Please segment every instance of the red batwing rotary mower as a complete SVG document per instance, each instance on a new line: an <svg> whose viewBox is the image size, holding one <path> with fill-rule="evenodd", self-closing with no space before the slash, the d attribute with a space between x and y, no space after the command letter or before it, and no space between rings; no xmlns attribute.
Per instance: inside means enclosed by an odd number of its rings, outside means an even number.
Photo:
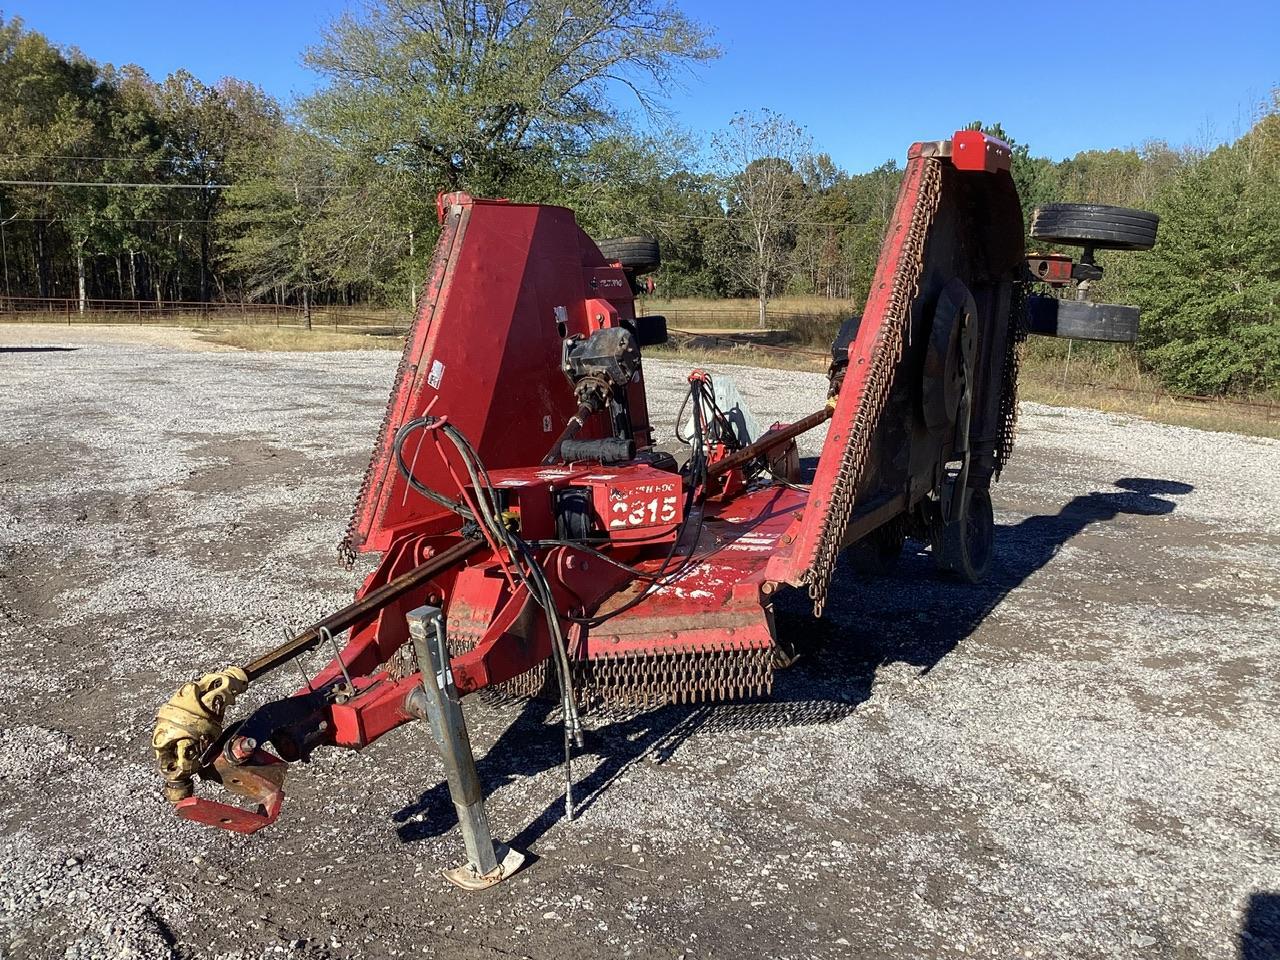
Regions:
<svg viewBox="0 0 1280 960"><path fill-rule="evenodd" d="M159 712L154 742L168 798L183 818L249 834L279 816L287 767L323 746L359 749L414 719L426 719L443 757L467 850L467 863L447 874L461 886L484 887L510 874L522 858L491 838L459 699L489 686L560 701L567 757L582 735L578 712L600 702L640 707L767 695L775 668L789 661L773 627L772 604L779 587L803 587L820 615L838 553L851 543L896 552L905 534L927 538L943 571L976 583L988 568L994 538L989 488L1012 449L1018 345L1027 330L1095 339L1133 339L1136 310L1090 303L1081 296L1099 273L1091 253L1099 247L1144 248L1154 243L1155 218L1138 210L1059 205L1038 211L1033 236L1087 247L1081 263L1057 253L1028 257L1007 145L977 132L960 132L949 140L913 144L864 313L843 325L833 350L829 393L799 422L758 430L729 382L694 370L679 430L689 449L683 464L657 448L646 399L640 351L667 337L662 317L636 317L632 298L658 262L657 244L640 238L594 244L567 209L445 195L439 201L441 236L342 551L378 554L381 562L350 604L259 659L188 682ZM228 723L225 710L254 680L320 646L335 656L296 693ZM812 477L801 477L794 438L824 424L828 432ZM196 796L195 779L219 782L254 808ZM1036 282L1077 291L1077 299L1029 295Z"/></svg>

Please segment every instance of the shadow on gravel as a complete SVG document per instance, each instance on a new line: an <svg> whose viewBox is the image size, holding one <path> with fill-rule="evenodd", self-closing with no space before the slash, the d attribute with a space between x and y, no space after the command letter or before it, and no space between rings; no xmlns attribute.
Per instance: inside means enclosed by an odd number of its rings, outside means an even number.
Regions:
<svg viewBox="0 0 1280 960"><path fill-rule="evenodd" d="M1165 496L1191 493L1190 484L1146 478L1123 478L1113 483L1123 492L1096 492L1070 500L1057 514L1030 516L1015 524L996 527L996 553L988 580L977 586L942 581L934 575L931 557L923 547L908 548L892 576L865 578L841 562L832 580L824 619L813 618L807 596L800 591L781 592L775 604L778 636L801 654L793 667L777 672L771 698L740 703L664 707L637 714L597 713L584 750L598 761L592 771L574 782L577 811L586 811L628 767L643 760L663 764L693 735L834 723L852 714L869 696L878 668L888 663L906 663L927 673L975 629L1010 592L1049 562L1063 545L1092 524L1108 522L1121 514L1156 516L1171 513L1177 505ZM520 778L539 774L563 763L560 724L551 722L552 704L533 700L525 702L514 720L476 765L488 796ZM457 823L446 783L431 787L415 802L392 815L402 842L443 834ZM557 799L508 843L522 850L537 842L564 814L564 803Z"/></svg>
<svg viewBox="0 0 1280 960"><path fill-rule="evenodd" d="M994 558L986 580L978 586L953 582L936 577L931 556L922 545L910 542L893 575L862 580L847 571L832 587L825 620L811 623L814 630L841 643L826 645L825 650L859 658L851 666L870 661L872 670L881 663L902 662L919 667L924 675L976 629L1007 596L1052 560L1063 545L1092 525L1109 522L1121 514L1157 516L1173 513L1177 503L1165 497L1189 494L1195 489L1189 483L1145 478L1120 478L1113 483L1121 492L1095 492L1074 498L1054 514L1032 515L1012 525L996 525Z"/></svg>
<svg viewBox="0 0 1280 960"><path fill-rule="evenodd" d="M1239 949L1239 960L1277 960L1280 956L1280 892L1256 892L1251 894L1241 926Z"/></svg>
<svg viewBox="0 0 1280 960"><path fill-rule="evenodd" d="M49 346L0 346L0 353L31 353L54 352L67 352L79 350L79 346L59 346L51 345Z"/></svg>

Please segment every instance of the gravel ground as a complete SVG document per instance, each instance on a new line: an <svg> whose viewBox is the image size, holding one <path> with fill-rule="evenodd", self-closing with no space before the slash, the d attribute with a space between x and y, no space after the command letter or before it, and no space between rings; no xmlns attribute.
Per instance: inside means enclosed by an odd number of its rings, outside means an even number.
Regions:
<svg viewBox="0 0 1280 960"><path fill-rule="evenodd" d="M0 377L0 957L737 957L1275 957L1280 946L1280 851L1276 667L1280 660L1280 442L1171 427L1094 412L1024 405L1018 453L996 490L998 559L990 583L970 589L934 580L927 555L910 550L895 576L863 581L842 570L824 621L813 621L797 597L785 601L780 629L822 643L778 680L773 702L595 718L587 753L575 765L584 807L573 823L563 819L557 733L539 704L467 707L496 831L537 858L519 877L479 896L456 892L436 872L461 857L454 816L425 730L407 727L358 755L330 750L295 772L281 822L250 839L179 822L160 801L148 751L153 711L183 679L264 650L282 634L349 600L358 577L337 567L333 554L381 415L396 357L386 353L274 354L190 352L182 341L0 327ZM738 382L763 421L806 413L824 394L818 376L739 367ZM670 423L683 371L658 361L646 366L659 423ZM295 678L283 676L259 694L282 693Z"/></svg>

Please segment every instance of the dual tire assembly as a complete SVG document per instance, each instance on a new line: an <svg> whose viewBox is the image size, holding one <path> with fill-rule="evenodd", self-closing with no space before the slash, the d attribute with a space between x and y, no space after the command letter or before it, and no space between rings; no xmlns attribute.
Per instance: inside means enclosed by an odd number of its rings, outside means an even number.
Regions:
<svg viewBox="0 0 1280 960"><path fill-rule="evenodd" d="M1063 203L1040 206L1033 215L1030 236L1047 243L1084 247L1079 277L1073 271L1073 279L1094 279L1102 274L1093 261L1097 249L1133 251L1150 250L1155 244L1159 217L1143 210L1104 205ZM923 412L931 434L955 427L966 366L971 370L971 346L964 338L963 312L972 310L972 296L956 304L957 294L949 284L938 299L922 387ZM927 525L935 567L946 577L973 585L985 580L994 554L994 515L988 482L979 482L962 491L954 515ZM1140 312L1138 307L1034 295L1027 297L1026 332L1040 335L1099 342L1130 343L1137 339ZM854 569L861 573L885 574L897 563L905 538L900 517L884 525L850 547L849 554ZM833 346L833 356L848 345L844 329ZM1088 284L1081 284L1082 295Z"/></svg>
<svg viewBox="0 0 1280 960"><path fill-rule="evenodd" d="M1081 263L1093 268L1094 251L1101 249L1128 251L1150 250L1155 244L1159 220L1157 215L1137 209L1105 205L1060 203L1038 207L1033 214L1029 232L1032 238L1053 244L1084 247ZM1097 303L1083 299L1069 300L1032 295L1027 302L1027 329L1029 333L1071 339L1104 342L1133 342L1137 339L1140 310L1133 306Z"/></svg>

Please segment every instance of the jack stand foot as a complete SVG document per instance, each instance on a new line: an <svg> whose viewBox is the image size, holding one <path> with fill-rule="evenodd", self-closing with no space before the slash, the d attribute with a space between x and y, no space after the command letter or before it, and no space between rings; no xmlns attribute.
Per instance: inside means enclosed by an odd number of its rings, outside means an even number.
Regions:
<svg viewBox="0 0 1280 960"><path fill-rule="evenodd" d="M487 873L479 874L470 862L442 871L444 878L456 886L467 891L478 891L493 886L517 872L526 860L526 854L495 841L494 850L498 865Z"/></svg>
<svg viewBox="0 0 1280 960"><path fill-rule="evenodd" d="M442 872L445 878L464 890L479 890L492 886L516 872L525 861L525 854L493 840L484 804L483 789L478 775L457 689L452 677L442 609L423 605L406 614L410 637L417 657L423 681L421 691L425 714L444 763L449 790L456 810L468 860L462 865Z"/></svg>

